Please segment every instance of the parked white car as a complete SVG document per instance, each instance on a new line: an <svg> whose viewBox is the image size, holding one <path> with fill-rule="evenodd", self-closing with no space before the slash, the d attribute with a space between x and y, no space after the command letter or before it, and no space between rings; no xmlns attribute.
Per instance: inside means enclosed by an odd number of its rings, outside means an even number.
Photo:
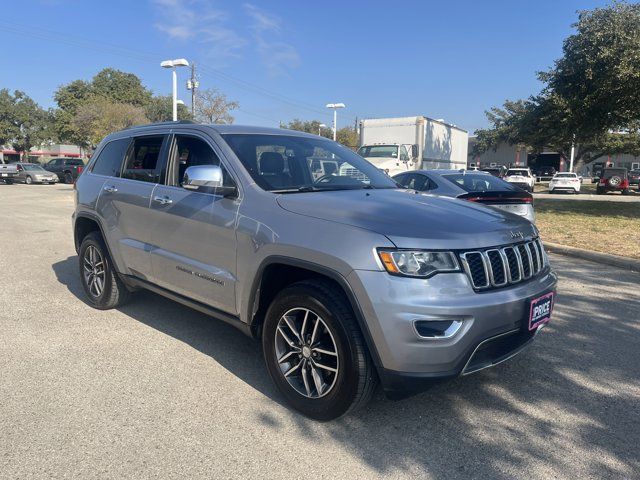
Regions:
<svg viewBox="0 0 640 480"><path fill-rule="evenodd" d="M535 178L532 174L529 168L509 168L506 173L503 179L504 180L521 188L529 192L533 192L535 182Z"/></svg>
<svg viewBox="0 0 640 480"><path fill-rule="evenodd" d="M581 179L576 173L564 172L562 173L556 173L552 178L549 183L549 193L564 191L576 194L580 192L581 184Z"/></svg>

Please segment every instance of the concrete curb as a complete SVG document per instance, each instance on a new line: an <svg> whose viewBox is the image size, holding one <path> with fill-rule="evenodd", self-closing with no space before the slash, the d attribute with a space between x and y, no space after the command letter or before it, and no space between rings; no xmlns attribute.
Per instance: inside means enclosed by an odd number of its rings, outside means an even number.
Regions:
<svg viewBox="0 0 640 480"><path fill-rule="evenodd" d="M628 257L591 251L559 244L548 242L543 242L546 250L549 252L583 259L590 261L633 271L640 272L640 260Z"/></svg>

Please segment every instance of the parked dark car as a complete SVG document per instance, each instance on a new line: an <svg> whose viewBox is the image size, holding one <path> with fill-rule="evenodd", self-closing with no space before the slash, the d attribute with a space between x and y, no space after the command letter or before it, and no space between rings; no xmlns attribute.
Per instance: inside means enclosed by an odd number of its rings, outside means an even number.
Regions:
<svg viewBox="0 0 640 480"><path fill-rule="evenodd" d="M629 185L633 185L640 186L640 170L634 169L635 170L630 170L628 173L629 181Z"/></svg>
<svg viewBox="0 0 640 480"><path fill-rule="evenodd" d="M506 169L502 167L489 167L487 168L482 168L481 171L484 172L488 173L496 177L501 178L503 177L506 171Z"/></svg>
<svg viewBox="0 0 640 480"><path fill-rule="evenodd" d="M73 158L53 158L43 166L48 171L57 174L59 181L66 183L74 183L84 168L84 164L81 159Z"/></svg>
<svg viewBox="0 0 640 480"><path fill-rule="evenodd" d="M545 166L538 168L535 173L536 177L538 181L545 181L551 180L557 172L555 168L552 166Z"/></svg>
<svg viewBox="0 0 640 480"><path fill-rule="evenodd" d="M613 191L619 191L624 195L629 194L629 176L626 168L603 168L597 187L596 192L598 195Z"/></svg>
<svg viewBox="0 0 640 480"><path fill-rule="evenodd" d="M451 197L493 207L505 211L519 215L532 222L536 221L533 206L533 197L530 193L512 184L483 172L475 172L455 170L417 170L396 175L392 178L402 187L436 195Z"/></svg>

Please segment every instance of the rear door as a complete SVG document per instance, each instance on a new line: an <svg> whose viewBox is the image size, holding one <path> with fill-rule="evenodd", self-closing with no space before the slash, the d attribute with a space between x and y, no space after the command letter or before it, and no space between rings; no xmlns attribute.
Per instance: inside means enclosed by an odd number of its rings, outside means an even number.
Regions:
<svg viewBox="0 0 640 480"><path fill-rule="evenodd" d="M149 218L149 207L153 190L158 183L162 181L166 156L167 135L157 134L133 137L127 148L123 167L116 176L107 178L103 185L96 209L105 222L109 244L117 250L125 269L124 273L147 279L151 277L151 264L149 251L151 247L151 232Z"/></svg>
<svg viewBox="0 0 640 480"><path fill-rule="evenodd" d="M237 314L235 298L236 278L236 223L240 200L227 198L217 195L186 190L181 186L185 171L189 166L202 165L220 165L223 169L226 183L238 185L225 167L220 150L209 138L195 132L177 134L172 138L165 183L155 187L151 203L152 221L151 225L152 239L151 259L155 284L232 314Z"/></svg>

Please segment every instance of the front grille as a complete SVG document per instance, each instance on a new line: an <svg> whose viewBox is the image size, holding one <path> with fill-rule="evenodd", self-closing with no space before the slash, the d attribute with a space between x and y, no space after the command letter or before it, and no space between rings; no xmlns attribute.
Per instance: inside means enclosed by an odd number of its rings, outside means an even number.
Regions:
<svg viewBox="0 0 640 480"><path fill-rule="evenodd" d="M549 265L541 241L537 239L532 241L519 244L477 251L464 252L459 255L466 272L470 279L474 289L481 290L492 288L497 288L521 282L535 276Z"/></svg>

